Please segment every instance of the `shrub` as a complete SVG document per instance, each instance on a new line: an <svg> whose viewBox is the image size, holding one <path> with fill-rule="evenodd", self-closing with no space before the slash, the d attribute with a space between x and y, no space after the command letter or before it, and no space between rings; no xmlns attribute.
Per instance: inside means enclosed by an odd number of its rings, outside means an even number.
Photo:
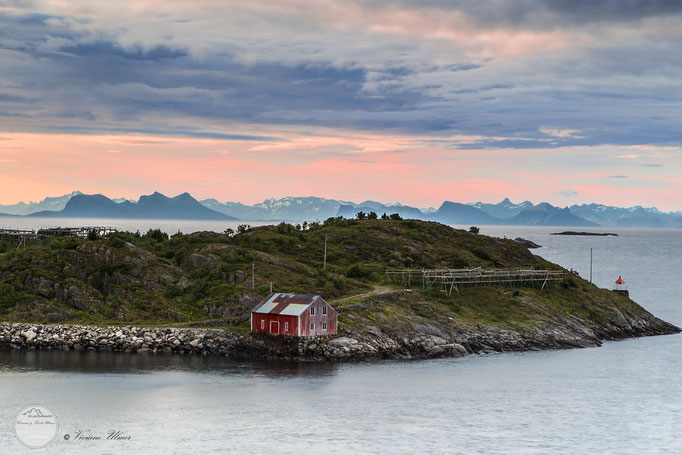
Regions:
<svg viewBox="0 0 682 455"><path fill-rule="evenodd" d="M157 242L161 242L166 241L169 239L168 234L167 234L159 229L151 229L145 234L145 238L146 237Z"/></svg>
<svg viewBox="0 0 682 455"><path fill-rule="evenodd" d="M476 256L481 259L490 261L491 257L488 252L484 249L480 247L479 247L472 249L472 253Z"/></svg>
<svg viewBox="0 0 682 455"><path fill-rule="evenodd" d="M449 261L450 265L454 268L466 268L469 264L467 259L463 257L456 253L453 253L449 259Z"/></svg>
<svg viewBox="0 0 682 455"><path fill-rule="evenodd" d="M475 226L471 226L469 229L469 232L473 234L479 234L481 229Z"/></svg>
<svg viewBox="0 0 682 455"><path fill-rule="evenodd" d="M289 234L295 232L296 228L292 225L285 222L281 223L277 225L277 230L279 234Z"/></svg>
<svg viewBox="0 0 682 455"><path fill-rule="evenodd" d="M15 290L14 286L4 282L0 282L0 308L10 308L14 306L17 302L15 294Z"/></svg>
<svg viewBox="0 0 682 455"><path fill-rule="evenodd" d="M355 264L348 268L347 273L346 271L346 276L350 278L363 279L368 279L371 275L371 271L365 267Z"/></svg>
<svg viewBox="0 0 682 455"><path fill-rule="evenodd" d="M334 286L337 290L341 292L345 291L346 287L346 283L342 278L334 276L331 280Z"/></svg>
<svg viewBox="0 0 682 455"><path fill-rule="evenodd" d="M119 248L123 247L125 243L123 239L119 236L115 235L111 237L109 241L110 245L114 248Z"/></svg>
<svg viewBox="0 0 682 455"><path fill-rule="evenodd" d="M575 288L577 287L577 283L575 277L571 274L566 276L564 280L560 283L562 287L567 288Z"/></svg>
<svg viewBox="0 0 682 455"><path fill-rule="evenodd" d="M180 296L183 294L183 290L177 285L173 283L170 283L165 286L164 292L165 296L169 298L175 298Z"/></svg>

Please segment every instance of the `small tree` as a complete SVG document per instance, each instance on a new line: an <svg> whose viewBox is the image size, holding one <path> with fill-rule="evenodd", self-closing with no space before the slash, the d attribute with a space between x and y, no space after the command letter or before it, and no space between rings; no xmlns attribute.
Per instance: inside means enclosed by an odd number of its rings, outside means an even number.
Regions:
<svg viewBox="0 0 682 455"><path fill-rule="evenodd" d="M368 219L372 220L376 220L378 217L376 213L374 212L370 212L367 216Z"/></svg>
<svg viewBox="0 0 682 455"><path fill-rule="evenodd" d="M389 216L384 212L382 216L381 217L382 220L388 220L389 218Z"/></svg>
<svg viewBox="0 0 682 455"><path fill-rule="evenodd" d="M356 218L359 220L365 220L367 218L367 214L366 214L362 211L358 212L357 211Z"/></svg>
<svg viewBox="0 0 682 455"><path fill-rule="evenodd" d="M224 231L224 235L225 234L230 237L234 236L235 232L234 229L230 228L228 228Z"/></svg>
<svg viewBox="0 0 682 455"><path fill-rule="evenodd" d="M242 234L249 230L251 227L250 225L244 224L240 224L237 228L237 232L240 234Z"/></svg>
<svg viewBox="0 0 682 455"><path fill-rule="evenodd" d="M168 234L164 232L159 229L149 229L147 233L145 235L146 237L153 240L157 242L163 242L168 240Z"/></svg>
<svg viewBox="0 0 682 455"><path fill-rule="evenodd" d="M302 228L303 230L307 230L308 228L308 222L306 221L305 220L302 224Z"/></svg>
<svg viewBox="0 0 682 455"><path fill-rule="evenodd" d="M398 213L394 213L389 216L389 218L392 220L402 220L402 218Z"/></svg>
<svg viewBox="0 0 682 455"><path fill-rule="evenodd" d="M479 228L475 226L471 226L469 230L470 233L474 234L478 234L480 233L480 229Z"/></svg>

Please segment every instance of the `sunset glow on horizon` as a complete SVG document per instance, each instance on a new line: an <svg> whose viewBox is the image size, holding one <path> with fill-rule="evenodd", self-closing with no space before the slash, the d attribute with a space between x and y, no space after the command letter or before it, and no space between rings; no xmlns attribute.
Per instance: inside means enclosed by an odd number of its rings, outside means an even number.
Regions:
<svg viewBox="0 0 682 455"><path fill-rule="evenodd" d="M285 1L267 2L206 1L201 3L141 1L109 4L80 1L56 2L40 0L0 7L0 204L34 201L75 191L134 199L154 191L253 204L270 197L315 196L359 202L367 199L436 208L445 200L464 202L530 201L566 205L594 202L622 206L644 205L672 211L682 210L682 142L679 133L682 94L679 53L681 7L665 2L604 2L598 11L591 2L576 1L570 9L556 1L466 2Z"/></svg>

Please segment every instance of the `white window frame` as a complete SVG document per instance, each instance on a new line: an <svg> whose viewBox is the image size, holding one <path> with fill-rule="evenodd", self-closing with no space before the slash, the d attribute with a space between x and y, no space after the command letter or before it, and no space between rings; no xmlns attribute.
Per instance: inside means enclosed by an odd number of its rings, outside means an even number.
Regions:
<svg viewBox="0 0 682 455"><path fill-rule="evenodd" d="M289 327L287 326L289 326L288 322L285 322L284 325L284 330L287 331L288 331Z"/></svg>
<svg viewBox="0 0 682 455"><path fill-rule="evenodd" d="M310 315L313 316L315 315L315 307L311 307L310 310Z"/></svg>
<svg viewBox="0 0 682 455"><path fill-rule="evenodd" d="M327 323L325 322L323 322L322 327L322 328L325 332L327 329Z"/></svg>
<svg viewBox="0 0 682 455"><path fill-rule="evenodd" d="M310 330L314 330L315 328L315 324L316 323L312 322L310 324Z"/></svg>
<svg viewBox="0 0 682 455"><path fill-rule="evenodd" d="M261 329L264 329L265 328L264 325L265 322L264 319L261 319Z"/></svg>
<svg viewBox="0 0 682 455"><path fill-rule="evenodd" d="M322 308L322 314L325 315L327 314L327 307L325 306L323 307Z"/></svg>

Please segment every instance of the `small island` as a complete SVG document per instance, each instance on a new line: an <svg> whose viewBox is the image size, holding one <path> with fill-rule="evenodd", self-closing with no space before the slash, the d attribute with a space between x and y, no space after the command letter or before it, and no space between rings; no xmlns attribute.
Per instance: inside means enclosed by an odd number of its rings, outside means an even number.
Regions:
<svg viewBox="0 0 682 455"><path fill-rule="evenodd" d="M549 235L556 235L577 236L620 236L616 233L604 233L594 232L574 231L562 231L564 232L552 233Z"/></svg>
<svg viewBox="0 0 682 455"><path fill-rule="evenodd" d="M626 296L598 287L532 253L517 241L478 235L433 222L396 219L329 219L322 223L282 224L252 228L243 224L235 231L168 235L156 229L143 234L105 230L91 231L85 236L34 236L17 247L17 238L0 238L0 347L15 349L49 349L226 355L235 358L270 358L323 361L448 357L482 353L599 346L603 340L676 333L680 329L655 317ZM331 336L301 337L251 333L251 310L272 291L320 296L338 312L338 334Z"/></svg>

